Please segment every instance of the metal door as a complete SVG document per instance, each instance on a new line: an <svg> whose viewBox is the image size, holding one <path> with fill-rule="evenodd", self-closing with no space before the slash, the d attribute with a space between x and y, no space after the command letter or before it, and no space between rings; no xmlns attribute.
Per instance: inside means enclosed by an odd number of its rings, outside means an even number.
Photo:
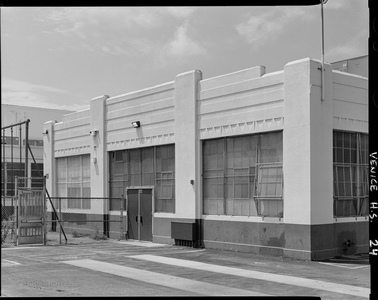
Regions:
<svg viewBox="0 0 378 300"><path fill-rule="evenodd" d="M130 239L148 241L152 241L152 223L153 201L152 203L153 195L153 187L131 187L126 190L127 199L128 229L128 238Z"/></svg>
<svg viewBox="0 0 378 300"><path fill-rule="evenodd" d="M138 206L139 190L135 189L128 189L127 192L127 215L128 225L127 227L128 239L135 239L135 240L139 239L138 234L138 224L137 220L138 216Z"/></svg>
<svg viewBox="0 0 378 300"><path fill-rule="evenodd" d="M139 192L140 215L140 227L139 225L140 231L140 240L147 241L152 241L152 189L140 189Z"/></svg>
<svg viewBox="0 0 378 300"><path fill-rule="evenodd" d="M45 189L41 190L17 190L18 206L18 212L17 216L18 232L17 245L26 244L45 244L44 220L45 214Z"/></svg>

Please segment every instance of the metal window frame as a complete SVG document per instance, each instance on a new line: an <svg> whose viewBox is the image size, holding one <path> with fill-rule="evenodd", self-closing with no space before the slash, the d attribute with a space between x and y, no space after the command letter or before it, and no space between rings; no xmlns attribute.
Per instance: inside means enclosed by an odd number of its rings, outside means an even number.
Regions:
<svg viewBox="0 0 378 300"><path fill-rule="evenodd" d="M77 209L86 210L91 209L91 207L87 208L84 208L83 199L81 198L84 198L83 191L85 182L86 183L91 183L91 179L90 179L86 181L83 180L83 172L84 168L83 163L83 156L90 156L90 154L83 154L79 155L70 156L62 157L55 158L58 160L64 160L65 162L65 176L64 181L59 181L58 179L58 175L59 171L57 166L56 171L57 180L56 184L65 184L67 197L71 196L68 196L69 184L78 184L80 189L80 195L78 196L79 202L79 207L69 207L71 206L69 200L62 204L64 204L64 209L77 210ZM68 176L68 160L74 157L79 157L80 160L79 165L79 172L80 176L74 178L79 178L79 181L75 182L70 180ZM57 162L56 165L58 164Z"/></svg>
<svg viewBox="0 0 378 300"><path fill-rule="evenodd" d="M124 152L123 158L123 162L127 163L127 174L122 174L127 179L121 180L113 180L111 173L115 166L111 167L111 166L115 161L114 159L110 161L109 166L109 172L110 174L108 183L111 188L112 183L119 182L123 182L124 186L123 189L136 186L143 186L143 175L153 175L153 181L155 185L148 184L144 186L155 186L153 187L158 188L157 181L165 181L170 180L171 182L170 186L172 187L171 192L171 196L169 199L168 197L160 198L157 194L157 192L154 192L154 209L156 207L156 203L159 199L164 200L169 200L173 201L174 211L176 210L175 203L175 174L174 170L172 171L161 171L157 172L157 149L160 147L174 147L174 144L169 144L165 145L157 145L153 146L136 148L121 150L113 151L113 157L115 156L115 152L121 151ZM143 150L147 149L152 148L152 160L153 158L152 167L152 173L143 173L143 165L142 167L143 159ZM132 150L138 152L139 160L138 162L139 166L140 172L136 173L131 173L131 165L130 154ZM157 173L172 173L172 179L167 179L157 178ZM131 185L131 175L139 176L140 184L136 185L137 184ZM174 156L170 158L175 164L175 153L174 149L168 153L172 152ZM167 157L161 157L163 159Z"/></svg>
<svg viewBox="0 0 378 300"><path fill-rule="evenodd" d="M345 148L344 145L345 132L343 131L334 130L333 147L334 156L333 167L334 188L333 193L334 211L333 213L334 217L350 217L363 216L362 211L363 206L362 202L369 197L367 190L368 190L366 176L364 168L368 168L368 164L363 164L362 161L362 135L369 136L365 133L353 132L347 132L350 137L351 137L350 144L352 144L352 139L356 138L356 161L354 164L352 161L348 162L338 162L337 149L341 149L343 154L345 149L349 149L350 151L355 148ZM339 199L341 201L352 201L357 200L356 214L343 215L341 216L336 213ZM346 188L345 173L345 168L350 169L350 186L351 196L346 196L345 193ZM340 134L342 139L342 147L337 146L337 135ZM339 181L339 172L338 168L342 168L343 176L343 181ZM344 188L344 195L340 195L339 184L342 184ZM353 184L356 184L356 196L353 192ZM356 175L353 179L353 166L356 170Z"/></svg>
<svg viewBox="0 0 378 300"><path fill-rule="evenodd" d="M282 162L276 162L260 163L261 151L261 136L264 134L270 134L271 132L267 133L263 133L257 134L256 153L256 165L247 167L249 170L248 175L236 176L237 177L248 177L248 190L249 198L235 198L235 179L233 182L233 196L232 200L242 200L249 201L254 200L256 206L257 214L261 216L260 207L261 207L260 202L267 200L281 200L283 203L284 191L283 164ZM205 214L205 200L223 200L223 205L224 215L227 215L227 200L231 200L227 198L226 178L235 178L235 173L231 176L227 173L227 169L245 169L243 168L227 168L227 140L233 140L240 137L231 137L223 137L215 140L223 140L223 169L204 169L205 161L208 157L203 150L202 160L202 180L211 179L219 179L223 178L223 198L217 198L211 197L205 199L204 195L205 189L202 190L203 204L203 214ZM259 196L256 194L259 186L259 175L258 173L259 167L265 165L279 165L282 169L282 180L275 183L281 183L282 194L278 196ZM204 174L209 171L221 171L223 175L221 176L213 176ZM254 190L251 196L251 189L252 179L254 183ZM255 170L254 174L250 173L253 167ZM205 143L214 140L204 140L203 144ZM244 137L250 138L255 135L249 135ZM250 211L247 215L250 216ZM201 146L204 150L205 147ZM218 215L220 214L218 210Z"/></svg>

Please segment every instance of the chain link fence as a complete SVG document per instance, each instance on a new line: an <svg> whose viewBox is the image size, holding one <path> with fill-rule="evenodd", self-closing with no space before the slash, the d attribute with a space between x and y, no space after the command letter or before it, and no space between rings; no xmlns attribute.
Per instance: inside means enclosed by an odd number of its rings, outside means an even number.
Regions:
<svg viewBox="0 0 378 300"><path fill-rule="evenodd" d="M126 214L122 208L125 207L125 199L121 198L75 197L50 197L52 204L47 202L47 218L46 222L47 240L47 244L61 244L68 243L72 244L87 243L109 239L124 239L126 234ZM117 205L122 210L113 211L109 210L110 206Z"/></svg>
<svg viewBox="0 0 378 300"><path fill-rule="evenodd" d="M121 198L82 198L56 197L51 199L51 203L46 197L47 212L46 213L47 218L45 223L46 229L46 244L71 244L90 243L110 239L126 239L126 212L122 210L113 211L109 211L110 202L116 203L117 207L124 207L125 200ZM17 197L2 197L1 206L1 247L13 247L17 245Z"/></svg>
<svg viewBox="0 0 378 300"><path fill-rule="evenodd" d="M16 236L17 221L16 223L17 206L16 204L17 202L15 197L2 197L1 206L1 247L10 247L16 245L16 240L17 234Z"/></svg>

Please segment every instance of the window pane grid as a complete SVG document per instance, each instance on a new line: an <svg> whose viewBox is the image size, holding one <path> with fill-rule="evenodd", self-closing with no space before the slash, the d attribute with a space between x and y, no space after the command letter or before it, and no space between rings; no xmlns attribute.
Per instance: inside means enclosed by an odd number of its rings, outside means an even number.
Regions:
<svg viewBox="0 0 378 300"><path fill-rule="evenodd" d="M91 197L90 180L90 155L81 155L79 156L75 156L60 158L58 158L56 163L57 169L57 191L58 197L62 197L77 198L75 199L65 199L62 203L62 208L75 209L91 209L91 204L89 199L81 199L82 197Z"/></svg>
<svg viewBox="0 0 378 300"><path fill-rule="evenodd" d="M282 170L282 132L203 141L203 210L204 214L252 216L263 215L282 216L283 187ZM270 204L264 201L269 200Z"/></svg>
<svg viewBox="0 0 378 300"><path fill-rule="evenodd" d="M367 142L368 138L367 134L339 132L335 131L333 140L334 142L334 149L333 153L334 163L333 174L334 172L334 216L339 217L367 215L367 211L366 199L368 199L368 159Z"/></svg>
<svg viewBox="0 0 378 300"><path fill-rule="evenodd" d="M110 197L121 197L124 193L126 187L133 186L155 185L155 212L174 212L175 208L175 177L174 173L175 165L175 157L174 145L160 146L127 150L117 151L110 154L110 178L109 182L110 188ZM120 207L111 202L110 209L119 211Z"/></svg>

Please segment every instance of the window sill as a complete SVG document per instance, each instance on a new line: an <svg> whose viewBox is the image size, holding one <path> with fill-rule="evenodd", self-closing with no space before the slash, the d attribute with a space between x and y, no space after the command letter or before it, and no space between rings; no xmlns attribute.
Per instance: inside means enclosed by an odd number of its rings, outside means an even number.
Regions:
<svg viewBox="0 0 378 300"><path fill-rule="evenodd" d="M119 210L109 210L109 215L115 215L117 216L121 215L121 211ZM126 212L125 210L122 211L124 216L125 214L126 216Z"/></svg>
<svg viewBox="0 0 378 300"><path fill-rule="evenodd" d="M219 215L204 215L203 214L202 219L207 220L228 221L239 222L243 222L270 223L283 223L283 218L275 217L252 216L239 216Z"/></svg>
<svg viewBox="0 0 378 300"><path fill-rule="evenodd" d="M368 216L356 216L354 217L334 217L334 223L340 223L355 222L368 221Z"/></svg>
<svg viewBox="0 0 378 300"><path fill-rule="evenodd" d="M175 217L175 213L166 213L158 212L154 212L153 215L155 217ZM109 215L114 215L118 216L122 213L121 212L120 210L110 210L109 213ZM123 212L123 216L127 215L126 214L126 210L121 211Z"/></svg>
<svg viewBox="0 0 378 300"><path fill-rule="evenodd" d="M153 215L154 217L169 218L176 218L176 214L175 213L161 212L154 212Z"/></svg>

